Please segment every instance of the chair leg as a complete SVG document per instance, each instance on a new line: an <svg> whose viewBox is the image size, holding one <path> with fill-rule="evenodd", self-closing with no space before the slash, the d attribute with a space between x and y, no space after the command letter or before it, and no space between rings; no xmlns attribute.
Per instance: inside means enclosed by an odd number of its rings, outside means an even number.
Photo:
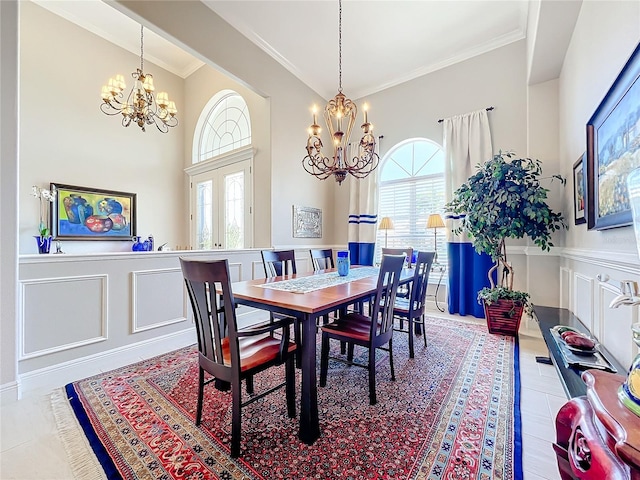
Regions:
<svg viewBox="0 0 640 480"><path fill-rule="evenodd" d="M354 352L354 344L352 343L348 343L347 354L347 359L349 362L353 362Z"/></svg>
<svg viewBox="0 0 640 480"><path fill-rule="evenodd" d="M252 395L254 392L254 379L253 375L251 375L246 378L246 388L247 394Z"/></svg>
<svg viewBox="0 0 640 480"><path fill-rule="evenodd" d="M426 328L426 315L423 314L421 317L422 321L422 333L425 347L427 347Z"/></svg>
<svg viewBox="0 0 640 480"><path fill-rule="evenodd" d="M204 371L200 366L199 369L198 392L197 406L196 413L196 420L195 422L196 426L200 425L201 421L203 403L204 387Z"/></svg>
<svg viewBox="0 0 640 480"><path fill-rule="evenodd" d="M346 342L344 341L340 341L340 352L342 355L346 354Z"/></svg>
<svg viewBox="0 0 640 480"><path fill-rule="evenodd" d="M408 325L409 347L409 356L410 358L414 358L414 329L415 325L413 319L409 318L408 321Z"/></svg>
<svg viewBox="0 0 640 480"><path fill-rule="evenodd" d="M375 353L376 348L369 348L369 365L368 363L369 370L369 389L370 405L375 405L377 402L376 394L376 390Z"/></svg>
<svg viewBox="0 0 640 480"><path fill-rule="evenodd" d="M393 357L393 352L392 339L390 339L389 344L389 354L390 364L391 376L391 380L394 381L396 380L395 375Z"/></svg>
<svg viewBox="0 0 640 480"><path fill-rule="evenodd" d="M290 356L287 360L285 365L286 375L286 391L287 407L288 415L291 419L296 417L295 394L295 366L293 357Z"/></svg>
<svg viewBox="0 0 640 480"><path fill-rule="evenodd" d="M302 342L301 338L302 326L302 322L296 318L293 324L294 328L294 341L297 347L295 354L296 367L300 369L302 366L302 358L301 354L302 350Z"/></svg>
<svg viewBox="0 0 640 480"><path fill-rule="evenodd" d="M237 458L240 453L241 429L241 386L240 382L232 382L232 428L231 451L230 456L233 458Z"/></svg>
<svg viewBox="0 0 640 480"><path fill-rule="evenodd" d="M320 374L320 386L325 388L327 378L329 355L329 340L328 335L323 333L322 338L321 351Z"/></svg>

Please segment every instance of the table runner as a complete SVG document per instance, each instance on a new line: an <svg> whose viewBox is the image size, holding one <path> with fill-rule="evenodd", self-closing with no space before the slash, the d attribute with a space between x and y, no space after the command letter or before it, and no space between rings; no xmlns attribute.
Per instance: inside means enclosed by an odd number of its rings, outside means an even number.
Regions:
<svg viewBox="0 0 640 480"><path fill-rule="evenodd" d="M379 272L379 268L375 267L360 267L350 269L349 274L345 276L341 276L336 272L323 273L297 278L259 285L259 287L296 293L306 293L325 288L340 285L364 278L369 277L377 276Z"/></svg>

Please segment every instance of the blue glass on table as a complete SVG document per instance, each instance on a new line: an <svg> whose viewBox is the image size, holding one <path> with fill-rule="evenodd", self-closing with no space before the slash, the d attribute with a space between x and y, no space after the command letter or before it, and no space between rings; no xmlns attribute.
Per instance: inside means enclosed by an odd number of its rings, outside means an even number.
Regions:
<svg viewBox="0 0 640 480"><path fill-rule="evenodd" d="M338 274L341 276L347 276L349 273L350 264L349 253L348 251L337 251L337 264Z"/></svg>

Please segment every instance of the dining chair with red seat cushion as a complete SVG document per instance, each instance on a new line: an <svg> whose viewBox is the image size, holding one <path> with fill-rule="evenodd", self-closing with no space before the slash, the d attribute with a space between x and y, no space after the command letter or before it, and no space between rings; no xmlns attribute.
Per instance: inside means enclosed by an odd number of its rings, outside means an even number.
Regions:
<svg viewBox="0 0 640 480"><path fill-rule="evenodd" d="M377 401L376 395L375 358L376 349L382 349L389 352L391 379L395 381L395 375L393 361L393 307L405 258L401 256L384 255L382 260L375 293L370 309L370 316L355 312L347 314L321 327L322 333L320 376L320 387L326 386L328 369L330 340L334 339L349 344L350 355L355 344L369 349L368 364L364 365L353 362L350 358L345 359L332 357L336 360L352 365L360 366L368 369L370 405L374 405Z"/></svg>
<svg viewBox="0 0 640 480"><path fill-rule="evenodd" d="M295 370L293 353L297 350L296 344L289 341L289 327L293 320L288 318L272 323L253 326L238 331L234 299L227 260L190 260L179 258L195 321L199 351L198 358L199 371L198 384L198 395L195 424L201 423L205 385L214 380L230 383L232 399L232 428L231 457L238 457L240 453L241 429L241 408L283 387L286 389L287 412L290 418L296 417L295 398ZM242 380L246 380L248 392L253 392L253 376L269 368L285 363L285 381L260 394L254 395L242 402ZM282 331L279 338L270 334L277 330ZM205 382L205 371L213 377Z"/></svg>
<svg viewBox="0 0 640 480"><path fill-rule="evenodd" d="M393 313L394 317L400 319L400 328L395 329L409 334L409 357L414 359L414 334L416 325L421 325L425 346L427 348L427 343L425 327L425 310L426 296L429 276L435 256L435 252L418 252L414 269L414 276L409 288L409 293L408 298L404 298L396 297ZM407 320L408 330L404 330L404 320Z"/></svg>
<svg viewBox="0 0 640 480"><path fill-rule="evenodd" d="M262 250L261 253L266 278L271 278L286 275L297 274L295 255L295 250L282 250L278 251L270 250ZM294 327L294 339L299 348L296 354L296 362L299 367L301 363L301 325L298 319L293 318ZM282 314L270 312L271 321L282 320L288 318L292 318Z"/></svg>

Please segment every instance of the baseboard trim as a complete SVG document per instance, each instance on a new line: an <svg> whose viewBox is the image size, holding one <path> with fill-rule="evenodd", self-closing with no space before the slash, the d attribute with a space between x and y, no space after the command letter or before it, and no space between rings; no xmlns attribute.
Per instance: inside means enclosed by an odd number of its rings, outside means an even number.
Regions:
<svg viewBox="0 0 640 480"><path fill-rule="evenodd" d="M106 351L28 372L19 376L17 398L36 392L47 392L71 382L106 371L118 368L155 356L196 343L196 335L193 327L185 330Z"/></svg>
<svg viewBox="0 0 640 480"><path fill-rule="evenodd" d="M13 381L0 386L0 405L4 405L9 403L13 403L19 399L19 387L18 382Z"/></svg>

